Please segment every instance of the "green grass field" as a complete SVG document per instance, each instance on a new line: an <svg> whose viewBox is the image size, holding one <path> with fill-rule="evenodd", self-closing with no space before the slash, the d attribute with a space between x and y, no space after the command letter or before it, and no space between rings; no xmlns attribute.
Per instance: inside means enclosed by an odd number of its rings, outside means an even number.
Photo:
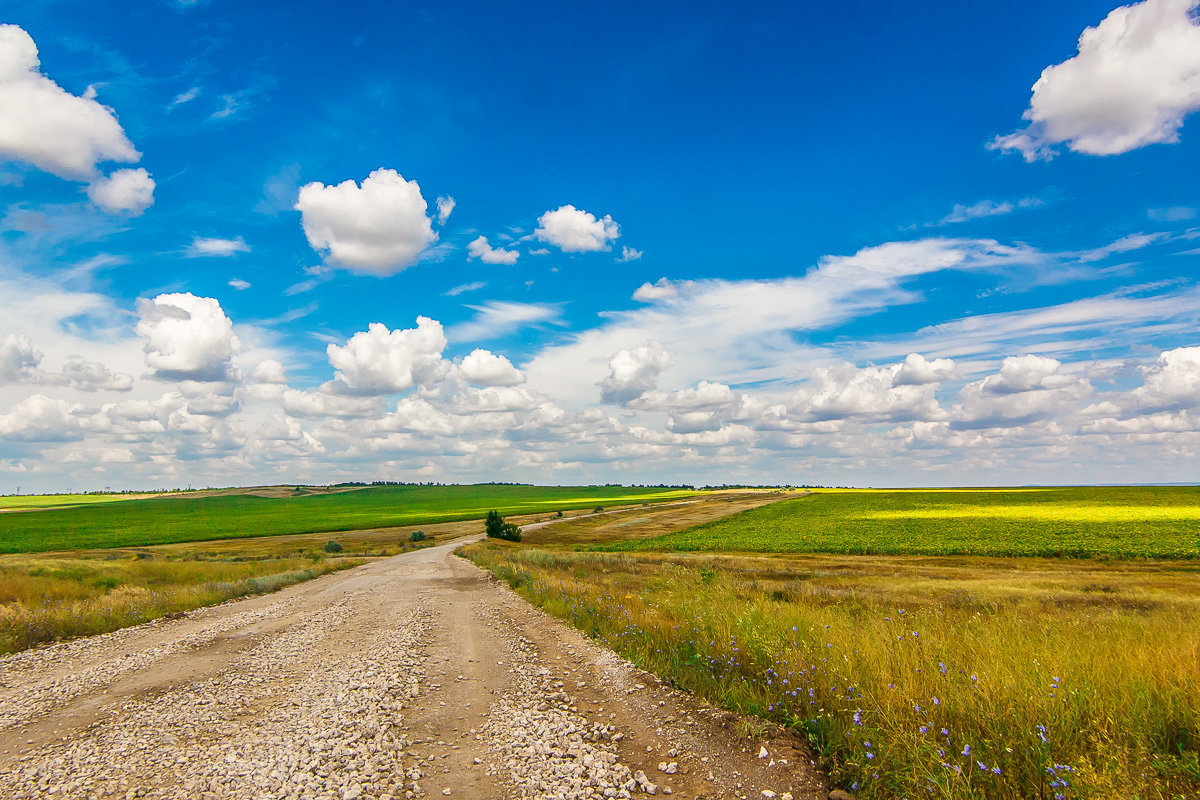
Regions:
<svg viewBox="0 0 1200 800"><path fill-rule="evenodd" d="M480 518L493 507L503 514L526 514L612 504L665 501L690 496L695 492L621 487L555 487L496 485L465 486L383 486L339 493L282 497L263 497L245 494L194 497L172 496L0 515L0 553L33 552L133 546L288 534L345 531Z"/></svg>
<svg viewBox="0 0 1200 800"><path fill-rule="evenodd" d="M650 539L602 544L599 549L636 551L894 554L1143 558L1200 559L1200 487L1076 487L1008 490L939 490L853 491L819 490L811 495L774 504L731 517Z"/></svg>

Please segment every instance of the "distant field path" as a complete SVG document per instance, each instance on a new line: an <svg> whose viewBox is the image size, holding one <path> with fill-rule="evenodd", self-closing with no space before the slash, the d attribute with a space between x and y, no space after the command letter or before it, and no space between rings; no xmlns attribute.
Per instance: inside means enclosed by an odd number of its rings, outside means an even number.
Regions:
<svg viewBox="0 0 1200 800"><path fill-rule="evenodd" d="M667 687L529 605L451 551L470 538L366 564L268 595L203 609L178 618L21 653L0 660L0 797L56 797L257 798L520 797L601 797L604 786L620 797L670 790L679 797L763 797L764 790L800 798L825 797L801 743L793 738L746 740L733 733L734 718Z"/></svg>

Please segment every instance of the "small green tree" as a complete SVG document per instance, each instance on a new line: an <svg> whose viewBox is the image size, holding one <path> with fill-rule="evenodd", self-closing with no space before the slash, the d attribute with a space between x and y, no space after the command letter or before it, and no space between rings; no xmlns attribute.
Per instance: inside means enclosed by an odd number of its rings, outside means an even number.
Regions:
<svg viewBox="0 0 1200 800"><path fill-rule="evenodd" d="M488 537L512 541L521 541L521 536L520 526L510 523L506 523L501 515L495 510L490 510L485 518L485 532Z"/></svg>
<svg viewBox="0 0 1200 800"><path fill-rule="evenodd" d="M416 530L411 533L410 538L410 542L417 542L426 540L426 534L421 530Z"/></svg>
<svg viewBox="0 0 1200 800"><path fill-rule="evenodd" d="M333 554L343 552L343 546L338 542L331 540L324 545L323 550L327 553Z"/></svg>

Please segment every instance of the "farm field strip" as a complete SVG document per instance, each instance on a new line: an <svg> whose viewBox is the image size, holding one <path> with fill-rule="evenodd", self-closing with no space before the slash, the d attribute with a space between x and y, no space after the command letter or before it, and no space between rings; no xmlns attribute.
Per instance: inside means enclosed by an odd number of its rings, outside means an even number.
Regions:
<svg viewBox="0 0 1200 800"><path fill-rule="evenodd" d="M597 549L638 551L817 552L953 555L1154 558L1200 558L1200 489L1193 487L1146 487L1094 488L1087 487L1016 492L963 490L956 492L844 492L819 490L810 495L757 509L744 515L666 534L661 538L596 544Z"/></svg>
<svg viewBox="0 0 1200 800"><path fill-rule="evenodd" d="M0 553L56 551L116 547L133 547L192 541L359 530L480 518L491 508L506 514L524 514L631 503L654 503L696 496L692 491L606 486L584 487L546 487L503 485L469 486L373 486L351 491L314 494L302 491L292 496L259 496L252 494L215 494L196 497L169 496L15 514L0 514Z"/></svg>

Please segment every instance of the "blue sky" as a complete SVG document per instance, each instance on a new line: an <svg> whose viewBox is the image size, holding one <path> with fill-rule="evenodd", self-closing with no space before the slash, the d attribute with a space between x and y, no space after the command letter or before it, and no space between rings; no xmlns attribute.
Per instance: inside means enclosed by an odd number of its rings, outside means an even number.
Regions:
<svg viewBox="0 0 1200 800"><path fill-rule="evenodd" d="M891 485L1200 480L1200 205L1195 176L1200 175L1200 26L1194 1L1011 3L999 11L962 3L820 7L780 4L673 7L447 4L424 8L388 3L267 5L163 2L0 3L0 357L0 491L330 481L341 479L822 483Z"/></svg>

